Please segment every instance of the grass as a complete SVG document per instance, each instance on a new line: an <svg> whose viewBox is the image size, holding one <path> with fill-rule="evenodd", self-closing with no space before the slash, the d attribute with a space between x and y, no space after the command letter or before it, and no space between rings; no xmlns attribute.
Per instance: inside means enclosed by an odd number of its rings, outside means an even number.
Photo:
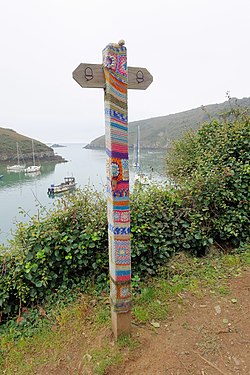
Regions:
<svg viewBox="0 0 250 375"><path fill-rule="evenodd" d="M98 297L94 295L81 295L69 304L62 302L56 306L55 304L42 315L34 314L33 325L27 326L26 330L21 330L19 325L13 322L4 328L0 340L0 366L3 370L3 374L10 375L15 374L22 375L34 374L37 370L49 373L60 372L60 368L67 368L70 362L70 373L75 374L81 373L103 375L109 366L122 364L127 354L139 346L137 337L123 336L115 343L112 337L110 315L110 308L107 302L108 295ZM220 255L216 254L200 259L181 254L176 256L162 269L157 277L146 282L137 281L134 296L132 316L133 324L147 325L155 329L151 324L163 322L170 313L175 303L181 304L183 295L188 292L200 297L210 292L220 295L230 294L227 283L228 278L240 276L243 271L250 265L250 253L249 249L244 253L240 253ZM211 338L211 348L212 352L214 343Z"/></svg>

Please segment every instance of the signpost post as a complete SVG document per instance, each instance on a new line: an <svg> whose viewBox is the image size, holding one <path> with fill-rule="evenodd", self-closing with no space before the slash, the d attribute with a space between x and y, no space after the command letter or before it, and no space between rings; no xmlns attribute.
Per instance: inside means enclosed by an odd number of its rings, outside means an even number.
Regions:
<svg viewBox="0 0 250 375"><path fill-rule="evenodd" d="M127 67L127 51L123 40L117 44L113 43L107 45L103 51L103 64L92 64L82 63L73 71L73 77L79 85L85 88L103 88L105 93L104 99L105 103L105 137L107 160L107 202L108 224L109 254L110 295L112 326L113 332L116 339L122 334L129 334L131 330L131 259L130 236L130 216L129 183L128 140L127 89L145 89L152 83L153 78L146 68Z"/></svg>

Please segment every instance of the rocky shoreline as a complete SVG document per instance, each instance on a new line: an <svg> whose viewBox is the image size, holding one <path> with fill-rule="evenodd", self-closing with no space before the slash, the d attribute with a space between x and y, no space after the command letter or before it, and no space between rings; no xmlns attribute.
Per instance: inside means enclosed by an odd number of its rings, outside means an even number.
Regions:
<svg viewBox="0 0 250 375"><path fill-rule="evenodd" d="M47 151L36 153L36 157L37 161L42 162L54 162L58 163L63 162L68 162L62 156L54 154L54 153L53 149L52 151ZM17 155L13 154L8 154L2 153L4 154L0 154L0 162L3 163L9 163L14 162L14 164L17 160ZM25 154L24 158L25 162L29 162L33 160L33 156L31 152L30 154Z"/></svg>

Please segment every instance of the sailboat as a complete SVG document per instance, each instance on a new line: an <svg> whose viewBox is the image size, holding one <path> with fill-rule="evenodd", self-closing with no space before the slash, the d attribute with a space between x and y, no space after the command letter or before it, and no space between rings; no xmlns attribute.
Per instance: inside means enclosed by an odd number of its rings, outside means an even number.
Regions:
<svg viewBox="0 0 250 375"><path fill-rule="evenodd" d="M149 184L149 180L147 176L143 173L141 172L140 163L140 129L138 125L137 129L137 133L136 152L136 156L134 165L136 169L136 175L135 173L134 183L137 184L143 185L147 185Z"/></svg>
<svg viewBox="0 0 250 375"><path fill-rule="evenodd" d="M25 169L25 173L30 173L39 172L41 168L41 166L36 165L35 160L34 144L33 139L32 142L32 147L33 161L33 165L28 167Z"/></svg>
<svg viewBox="0 0 250 375"><path fill-rule="evenodd" d="M20 154L18 142L16 142L17 154L17 164L12 166L7 166L7 170L10 171L17 172L24 171L26 167L25 164L20 164L20 157L19 152Z"/></svg>

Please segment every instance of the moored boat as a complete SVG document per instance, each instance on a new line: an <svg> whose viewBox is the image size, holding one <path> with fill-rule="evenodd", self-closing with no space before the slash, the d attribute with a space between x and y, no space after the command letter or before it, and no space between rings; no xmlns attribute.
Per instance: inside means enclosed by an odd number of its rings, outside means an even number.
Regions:
<svg viewBox="0 0 250 375"><path fill-rule="evenodd" d="M40 166L33 165L28 167L24 170L25 172L26 173L35 173L40 171L41 167L42 166Z"/></svg>
<svg viewBox="0 0 250 375"><path fill-rule="evenodd" d="M67 191L72 190L76 187L76 182L74 177L65 177L64 180L65 181L58 185L51 184L51 185L48 189L47 193L49 196L53 196L56 194L58 194L63 193Z"/></svg>

